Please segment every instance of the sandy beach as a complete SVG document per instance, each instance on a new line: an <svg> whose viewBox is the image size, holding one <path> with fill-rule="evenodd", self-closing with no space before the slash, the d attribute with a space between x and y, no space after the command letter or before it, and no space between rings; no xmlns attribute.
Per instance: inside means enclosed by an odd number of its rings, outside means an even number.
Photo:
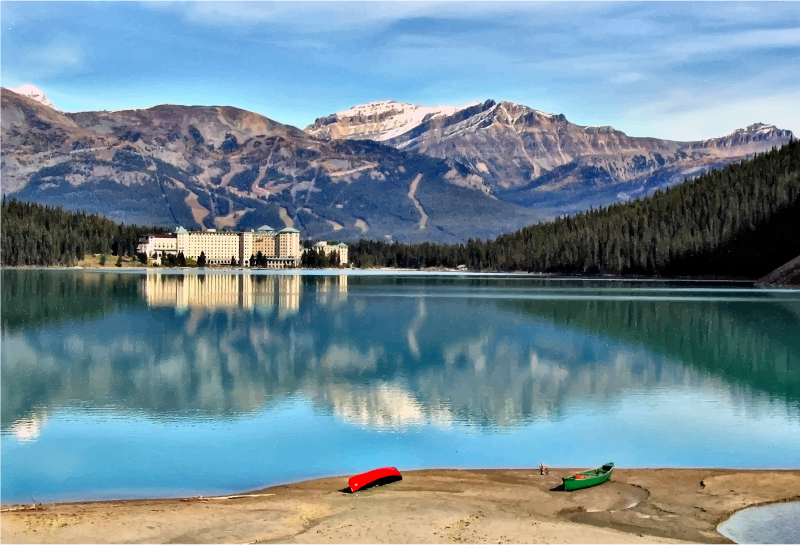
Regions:
<svg viewBox="0 0 800 545"><path fill-rule="evenodd" d="M730 542L715 531L717 524L738 510L753 505L800 499L800 471L759 471L660 469L616 470L612 480L598 487L570 493L556 490L561 477L574 473L574 469L551 469L549 475L540 475L538 470L432 470L405 472L403 481L350 494L345 492L347 477L328 478L259 490L238 497L98 502L45 505L43 510L8 511L13 506L3 506L0 540L9 543L248 543L277 542L306 543L664 543L691 542L724 543Z"/></svg>

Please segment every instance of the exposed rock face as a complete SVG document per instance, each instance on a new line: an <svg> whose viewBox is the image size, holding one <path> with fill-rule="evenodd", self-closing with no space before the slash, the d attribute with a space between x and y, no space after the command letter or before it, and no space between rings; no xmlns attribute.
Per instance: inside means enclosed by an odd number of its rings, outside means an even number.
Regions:
<svg viewBox="0 0 800 545"><path fill-rule="evenodd" d="M449 106L428 107L389 100L359 105L323 118L318 118L313 125L307 127L306 132L311 135L323 139L367 139L382 142L407 133L422 125L434 120L449 117L476 104L459 107Z"/></svg>
<svg viewBox="0 0 800 545"><path fill-rule="evenodd" d="M325 118L325 134L332 138L372 138L404 150L410 150L459 163L482 179L484 187L501 198L526 206L550 209L554 213L563 213L635 197L672 185L716 167L787 142L792 132L759 123L721 137L700 142L680 142L649 138L631 137L611 127L585 127L569 122L563 114L548 114L520 104L490 101L462 108L452 114L432 116L390 131L381 131L375 123L364 129L370 120L345 119L339 114ZM306 130L312 132L320 130L316 124Z"/></svg>
<svg viewBox="0 0 800 545"><path fill-rule="evenodd" d="M292 224L306 235L348 240L366 236L374 239L456 241L472 236L485 238L532 223L538 218L535 212L495 199L480 177L462 165L366 141L321 140L257 114L232 107L197 107L164 105L142 110L65 114L52 109L33 99L2 89L2 145L3 193L32 201L101 213L118 221L198 228L250 229L265 224L277 227ZM408 196L412 182L420 176L413 199ZM421 213L427 218L421 229Z"/></svg>
<svg viewBox="0 0 800 545"><path fill-rule="evenodd" d="M738 129L726 135L719 137L689 144L687 149L712 151L720 156L740 157L744 154L750 154L765 151L775 145L781 145L787 142L792 135L792 131L779 129L772 125L756 123L745 128Z"/></svg>
<svg viewBox="0 0 800 545"><path fill-rule="evenodd" d="M796 287L800 288L800 255L772 272L766 276L758 280L757 284L761 286L775 286Z"/></svg>

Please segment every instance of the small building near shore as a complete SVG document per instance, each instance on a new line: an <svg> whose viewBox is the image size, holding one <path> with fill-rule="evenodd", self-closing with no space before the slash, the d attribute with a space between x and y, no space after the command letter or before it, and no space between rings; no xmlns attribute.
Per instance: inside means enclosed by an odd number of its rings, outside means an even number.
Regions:
<svg viewBox="0 0 800 545"><path fill-rule="evenodd" d="M342 265L348 265L348 245L341 243L330 245L325 241L320 241L315 243L312 248L303 250L306 252L310 250L321 251L329 258L334 254L337 254L339 258L339 263Z"/></svg>

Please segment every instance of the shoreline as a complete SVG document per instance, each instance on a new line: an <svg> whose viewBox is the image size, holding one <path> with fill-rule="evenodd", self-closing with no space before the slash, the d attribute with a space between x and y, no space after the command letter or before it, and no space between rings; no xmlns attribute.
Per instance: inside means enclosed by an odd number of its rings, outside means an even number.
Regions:
<svg viewBox="0 0 800 545"><path fill-rule="evenodd" d="M339 479L346 485L348 479L353 475L338 474L319 476L297 480L273 483L262 487L228 491L223 494L205 496L201 494L181 495L115 497L88 499L72 499L41 502L37 501L37 505L53 506L70 505L139 502L183 501L194 498L211 499L232 496L243 496L255 494L272 489L297 486L318 481L328 481ZM716 467L674 467L652 466L626 466L625 468L615 467L614 472L627 471L680 472L684 471L718 473L765 473L800 473L800 468L762 467L757 468L737 467L728 468ZM403 470L403 475L428 472L461 472L465 473L502 471L521 472L540 472L540 467L494 467L490 468L478 467L449 467L423 468ZM587 468L547 467L551 475L570 474ZM11 507L30 506L32 502L4 502L0 497L0 508L4 511ZM779 503L786 500L777 500L769 503Z"/></svg>
<svg viewBox="0 0 800 545"><path fill-rule="evenodd" d="M720 277L689 277L685 276L675 277L594 275L577 275L550 273L540 273L520 271L483 271L448 269L411 269L382 267L368 268L307 268L281 269L230 267L157 267L131 266L118 267L114 266L93 267L79 266L70 267L54 266L4 266L0 269L17 270L118 272L204 272L224 273L263 272L273 274L304 274L318 272L324 274L346 274L367 275L374 273L410 274L431 275L523 277L523 278L586 281L680 282L695 283L729 283L755 286L759 279L751 279ZM784 288L788 286L765 284L757 287L780 287Z"/></svg>
<svg viewBox="0 0 800 545"><path fill-rule="evenodd" d="M436 542L549 542L666 543L685 542L730 543L715 527L741 509L758 505L800 500L800 470L676 469L615 469L611 480L600 486L574 492L559 491L560 479L577 471L572 468L550 468L548 475L540 475L538 469L431 470L403 471L403 481L350 494L342 491L347 485L347 476L329 477L264 488L230 496L92 501L44 504L42 510L8 510L11 506L3 506L1 540L9 542L244 542Z"/></svg>

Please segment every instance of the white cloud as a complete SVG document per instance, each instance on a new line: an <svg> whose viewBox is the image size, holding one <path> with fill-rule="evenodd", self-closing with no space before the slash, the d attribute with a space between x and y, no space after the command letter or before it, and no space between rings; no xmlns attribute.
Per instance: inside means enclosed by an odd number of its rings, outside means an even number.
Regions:
<svg viewBox="0 0 800 545"><path fill-rule="evenodd" d="M384 20L394 20L411 17L445 15L461 17L479 14L496 14L499 10L524 13L564 13L574 10L586 12L604 9L611 5L630 5L636 3L629 0L613 0L599 3L593 0L566 0L558 2L550 0L497 0L491 3L480 0L363 0L333 2L326 0L297 0L290 2L275 0L229 0L222 2L215 0L138 0L141 4L150 8L180 10L190 19L211 23L252 23L268 21L290 23L312 24L317 29L321 22L325 25L356 26L368 22Z"/></svg>
<svg viewBox="0 0 800 545"><path fill-rule="evenodd" d="M683 56L734 50L800 46L800 28L789 28L785 29L756 30L707 36L671 45L664 48L664 52L673 56Z"/></svg>
<svg viewBox="0 0 800 545"><path fill-rule="evenodd" d="M79 44L60 40L40 48L32 50L28 55L28 59L41 65L46 66L51 68L80 66L83 62L83 50Z"/></svg>

